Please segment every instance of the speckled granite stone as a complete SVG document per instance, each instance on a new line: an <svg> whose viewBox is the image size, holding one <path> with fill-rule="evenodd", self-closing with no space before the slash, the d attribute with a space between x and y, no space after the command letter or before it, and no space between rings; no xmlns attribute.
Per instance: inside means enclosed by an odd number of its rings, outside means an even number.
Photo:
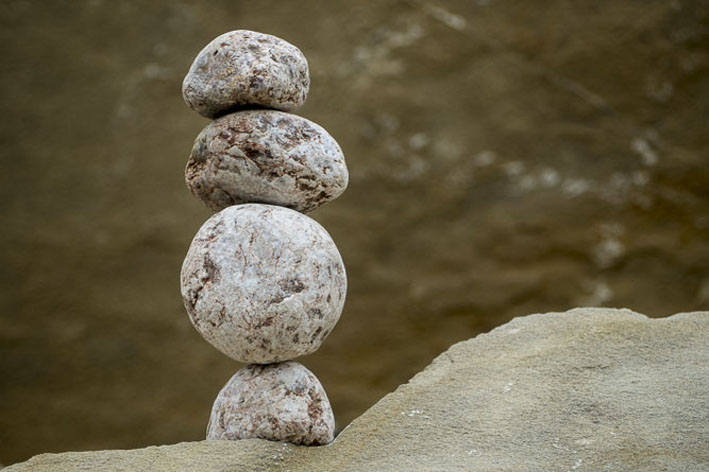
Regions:
<svg viewBox="0 0 709 472"><path fill-rule="evenodd" d="M192 193L214 211L239 203L255 202L270 203L295 209L304 212L312 211L321 205L336 198L346 189L349 177L343 154L337 142L320 126L302 117L272 110L253 110L233 113L223 117L207 125L196 139L185 172L186 182Z"/></svg>
<svg viewBox="0 0 709 472"><path fill-rule="evenodd" d="M258 106L289 111L295 110L305 102L310 82L307 60L298 48L284 40L274 36L246 30L237 30L219 36L209 43L197 56L183 82L183 97L188 106L205 117L214 118L234 110L249 106Z"/></svg>
<svg viewBox="0 0 709 472"><path fill-rule="evenodd" d="M229 207L214 215L202 226L193 240L182 267L181 286L184 303L192 323L205 339L218 349L235 360L247 363L269 363L287 360L316 351L338 321L344 304L347 285L345 269L339 253L329 234L315 221L296 211L281 207L259 204L246 204Z"/></svg>
<svg viewBox="0 0 709 472"><path fill-rule="evenodd" d="M324 389L314 374L297 362L285 362L276 364L260 365L249 365L239 370L229 381L220 392L213 406L207 430L207 440L230 440L256 438L288 442L305 445L324 445L333 441L335 426L334 416Z"/></svg>

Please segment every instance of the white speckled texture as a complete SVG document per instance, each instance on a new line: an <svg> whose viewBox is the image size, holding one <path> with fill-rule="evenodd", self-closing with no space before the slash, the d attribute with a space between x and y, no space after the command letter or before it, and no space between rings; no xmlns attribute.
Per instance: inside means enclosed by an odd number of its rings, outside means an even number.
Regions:
<svg viewBox="0 0 709 472"><path fill-rule="evenodd" d="M186 182L192 193L214 211L239 203L258 202L284 206L304 212L311 211L323 204L336 198L346 189L349 177L343 154L337 142L320 126L300 116L272 110L252 110L232 113L207 125L196 139L185 172Z"/></svg>
<svg viewBox="0 0 709 472"><path fill-rule="evenodd" d="M207 440L230 440L256 438L287 442L306 445L322 445L330 443L334 437L335 424L333 412L323 387L313 373L297 362L285 362L276 364L262 365L249 365L239 370L229 381L220 392L213 406L207 430Z"/></svg>
<svg viewBox="0 0 709 472"><path fill-rule="evenodd" d="M238 361L248 363L269 363L287 360L316 351L338 321L344 304L347 285L345 268L338 250L326 230L315 221L296 211L281 207L261 204L245 204L226 208L206 221L193 240L182 267L181 288L185 306L193 324L205 339L222 352Z"/></svg>
<svg viewBox="0 0 709 472"><path fill-rule="evenodd" d="M298 48L284 40L274 36L246 30L237 30L219 36L209 43L197 56L183 82L183 97L188 106L205 117L214 118L240 108L257 106L292 111L300 107L306 100L310 82L307 60Z"/></svg>

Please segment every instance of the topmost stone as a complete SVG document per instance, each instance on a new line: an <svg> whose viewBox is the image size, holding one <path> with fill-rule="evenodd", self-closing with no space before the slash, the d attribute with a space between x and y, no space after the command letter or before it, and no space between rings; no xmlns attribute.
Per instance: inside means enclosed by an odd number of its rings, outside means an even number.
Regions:
<svg viewBox="0 0 709 472"><path fill-rule="evenodd" d="M223 34L212 41L198 54L183 82L183 97L188 106L205 117L215 118L236 110L251 107L261 107L292 111L300 107L306 100L310 82L307 60L298 48L282 39L271 35L245 30L238 30Z"/></svg>

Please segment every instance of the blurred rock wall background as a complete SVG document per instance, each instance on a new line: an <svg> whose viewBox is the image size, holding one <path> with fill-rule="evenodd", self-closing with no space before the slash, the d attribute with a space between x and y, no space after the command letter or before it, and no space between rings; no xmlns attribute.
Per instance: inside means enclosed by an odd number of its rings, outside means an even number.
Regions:
<svg viewBox="0 0 709 472"><path fill-rule="evenodd" d="M283 37L301 48L310 61L312 84L308 102L298 113L324 126L341 144L350 166L351 184L344 196L311 215L330 231L348 267L350 290L341 322L320 351L302 361L321 379L332 401L340 429L454 342L474 336L519 315L593 305L627 307L654 316L709 308L709 2L700 0L531 0L225 1L4 1L0 2L0 42L2 46L0 139L2 216L0 276L0 460L5 465L41 452L129 447L202 439L213 398L238 366L212 348L192 328L181 304L178 272L192 236L211 213L190 195L183 182L183 169L193 141L207 121L186 108L180 94L181 81L196 53L213 37L232 29L252 29Z"/></svg>

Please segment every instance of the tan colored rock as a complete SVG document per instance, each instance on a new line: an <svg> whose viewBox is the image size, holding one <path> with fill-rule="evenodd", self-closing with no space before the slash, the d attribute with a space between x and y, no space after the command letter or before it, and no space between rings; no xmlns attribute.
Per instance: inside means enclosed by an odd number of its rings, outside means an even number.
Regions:
<svg viewBox="0 0 709 472"><path fill-rule="evenodd" d="M264 365L249 365L237 371L220 392L213 406L207 430L207 440L232 440L256 438L306 445L326 445L334 439L335 424L333 412L324 389L315 375L302 365L293 361Z"/></svg>
<svg viewBox="0 0 709 472"><path fill-rule="evenodd" d="M337 142L320 126L299 116L272 110L250 110L230 114L208 124L196 139L185 171L185 180L192 193L215 212L229 206L242 203L267 203L291 208L303 212L311 211L336 198L347 188L349 177L343 153Z"/></svg>
<svg viewBox="0 0 709 472"><path fill-rule="evenodd" d="M183 97L188 106L205 117L214 118L243 107L263 107L292 111L300 107L306 100L310 82L307 60L299 49L281 38L258 32L243 30L238 30L223 34L213 40L198 54L183 82Z"/></svg>
<svg viewBox="0 0 709 472"><path fill-rule="evenodd" d="M231 29L251 28L280 36L303 50L313 71L311 93L299 113L322 125L342 144L352 180L346 193L314 215L336 240L353 286L343 318L313 360L302 361L324 382L340 426L348 424L449 344L508 321L509 314L597 304L629 306L651 316L709 308L709 139L707 127L709 64L707 1L420 1L330 2L308 0L296 2L0 1L4 41L2 81L4 172L3 226L4 316L0 316L0 371L10 373L0 385L0 463L11 464L44 451L104 449L173 442L182 430L187 438L202 433L209 402L234 370L226 357L220 362L174 313L176 271L197 228L209 216L179 180L195 137L207 122L175 97L192 59L212 38ZM383 343L358 342L381 332L395 333ZM114 407L128 400L131 412ZM310 23L294 21L307 12ZM183 390L186 379L199 379Z"/></svg>
<svg viewBox="0 0 709 472"><path fill-rule="evenodd" d="M666 319L651 319L628 310L584 308L566 312L522 317L476 338L456 344L408 382L384 398L340 433L328 447L309 448L258 440L198 442L128 451L107 451L88 453L45 454L9 468L8 472L60 472L84 468L99 472L119 470L144 471L192 471L198 463L200 471L251 470L302 472L316 470L379 471L579 471L648 471L706 472L709 459L709 347L709 312L679 314Z"/></svg>
<svg viewBox="0 0 709 472"><path fill-rule="evenodd" d="M337 323L343 308L347 287L345 268L336 246L327 231L314 220L296 211L281 207L261 204L247 204L229 207L214 215L204 223L194 238L182 265L181 288L185 307L192 323L204 338L224 354L240 362L261 364L284 361L315 352Z"/></svg>

